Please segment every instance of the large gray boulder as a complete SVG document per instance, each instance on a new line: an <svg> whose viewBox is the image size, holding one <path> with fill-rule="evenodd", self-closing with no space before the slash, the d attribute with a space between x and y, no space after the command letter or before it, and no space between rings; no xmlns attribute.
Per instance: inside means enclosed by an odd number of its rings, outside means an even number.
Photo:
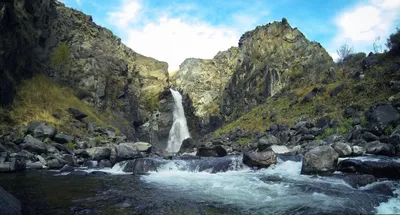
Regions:
<svg viewBox="0 0 400 215"><path fill-rule="evenodd" d="M41 122L32 122L28 127L28 133L29 133L34 137L43 141L46 138L53 138L57 132L56 129L50 126L45 123Z"/></svg>
<svg viewBox="0 0 400 215"><path fill-rule="evenodd" d="M396 108L390 103L378 103L370 108L365 114L368 121L368 125L371 130L380 132L384 130L390 124L395 122L400 119L400 115Z"/></svg>
<svg viewBox="0 0 400 215"><path fill-rule="evenodd" d="M352 153L352 149L347 143L341 142L337 142L333 144L332 143L332 148L338 153L339 157L346 157L351 155Z"/></svg>
<svg viewBox="0 0 400 215"><path fill-rule="evenodd" d="M339 157L338 153L331 147L327 145L323 146L320 146L313 149L306 153L304 157L302 165L301 174L316 174L327 175L331 174L336 170L337 166L338 157Z"/></svg>
<svg viewBox="0 0 400 215"><path fill-rule="evenodd" d="M26 150L30 152L34 152L39 154L48 152L47 151L47 149L46 144L45 144L41 141L28 134L29 135L26 135L24 139L24 143L20 145L21 148Z"/></svg>
<svg viewBox="0 0 400 215"><path fill-rule="evenodd" d="M106 147L96 147L87 149L86 150L92 160L96 160L99 161L105 159L110 159L111 151L111 149Z"/></svg>
<svg viewBox="0 0 400 215"><path fill-rule="evenodd" d="M367 143L366 148L366 152L370 154L380 155L393 156L395 155L395 148L393 145L379 142L380 141L375 141Z"/></svg>
<svg viewBox="0 0 400 215"><path fill-rule="evenodd" d="M367 150L363 147L359 146L352 146L352 154L356 156L358 156L363 155L366 151Z"/></svg>
<svg viewBox="0 0 400 215"><path fill-rule="evenodd" d="M142 156L141 152L137 149L134 143L122 143L118 145L114 145L113 149L111 150L110 151L110 156L109 158L112 163L116 163L121 161L134 159L142 157Z"/></svg>
<svg viewBox="0 0 400 215"><path fill-rule="evenodd" d="M71 142L75 140L75 137L72 135L71 135L64 133L57 133L54 138L54 141L61 144L67 144L65 143Z"/></svg>
<svg viewBox="0 0 400 215"><path fill-rule="evenodd" d="M195 147L194 140L192 138L188 138L184 140L183 139L181 147L178 153L179 154L187 153L193 151Z"/></svg>
<svg viewBox="0 0 400 215"><path fill-rule="evenodd" d="M258 142L257 147L259 151L262 151L268 149L270 146L274 145L278 145L279 143L279 139L273 135L271 134L267 134L259 139Z"/></svg>
<svg viewBox="0 0 400 215"><path fill-rule="evenodd" d="M282 145L273 145L269 147L270 150L277 154L285 154L290 153L290 151L286 146Z"/></svg>
<svg viewBox="0 0 400 215"><path fill-rule="evenodd" d="M135 142L133 145L138 151L143 152L150 152L152 147L153 146L149 143L145 142Z"/></svg>
<svg viewBox="0 0 400 215"><path fill-rule="evenodd" d="M252 167L259 168L267 168L273 164L276 164L277 160L276 154L272 151L266 151L262 152L245 152L243 155L243 163L248 166L254 168Z"/></svg>
<svg viewBox="0 0 400 215"><path fill-rule="evenodd" d="M19 200L12 195L6 191L1 187L0 188L0 206L1 214L6 215L17 215L21 214L21 204Z"/></svg>
<svg viewBox="0 0 400 215"><path fill-rule="evenodd" d="M198 152L197 150L196 156L205 157L223 157L227 155L227 152L225 148L219 145L215 146L211 145L209 146L205 146L199 147Z"/></svg>
<svg viewBox="0 0 400 215"><path fill-rule="evenodd" d="M10 161L0 163L0 172L12 172L21 171L26 169L26 164L24 159L23 159L12 158L8 160Z"/></svg>

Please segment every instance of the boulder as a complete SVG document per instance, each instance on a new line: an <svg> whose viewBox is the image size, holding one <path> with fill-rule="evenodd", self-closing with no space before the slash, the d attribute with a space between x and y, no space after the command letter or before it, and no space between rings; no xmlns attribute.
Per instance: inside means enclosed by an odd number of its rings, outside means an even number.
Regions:
<svg viewBox="0 0 400 215"><path fill-rule="evenodd" d="M362 138L368 142L370 142L374 141L379 140L379 137L369 132L365 132L362 136Z"/></svg>
<svg viewBox="0 0 400 215"><path fill-rule="evenodd" d="M64 167L65 164L67 164L66 161L63 160L59 158L55 157L51 157L46 160L47 165L46 166L50 169L59 169L63 167Z"/></svg>
<svg viewBox="0 0 400 215"><path fill-rule="evenodd" d="M24 159L10 158L8 162L6 162L0 163L0 172L10 172L21 171L26 169L26 163Z"/></svg>
<svg viewBox="0 0 400 215"><path fill-rule="evenodd" d="M395 122L400 119L400 115L397 110L392 104L388 103L384 103L380 104L377 104L371 107L365 114L366 117L368 121L368 126L372 131L381 132L390 124Z"/></svg>
<svg viewBox="0 0 400 215"><path fill-rule="evenodd" d="M359 188L375 182L376 182L376 178L372 175L366 174L351 174L347 175L336 175L334 176L343 180L348 184L353 187L358 189Z"/></svg>
<svg viewBox="0 0 400 215"><path fill-rule="evenodd" d="M393 156L395 155L395 148L393 145L379 142L380 141L374 141L366 144L366 152L370 154L380 155Z"/></svg>
<svg viewBox="0 0 400 215"><path fill-rule="evenodd" d="M188 138L184 140L183 139L182 144L180 149L178 153L179 154L188 153L193 151L195 147L194 140L192 138Z"/></svg>
<svg viewBox="0 0 400 215"><path fill-rule="evenodd" d="M10 157L20 158L20 159L22 158L28 161L30 160L31 161L35 161L37 160L36 156L29 152L25 150L23 150L17 153L14 153L10 154Z"/></svg>
<svg viewBox="0 0 400 215"><path fill-rule="evenodd" d="M86 114L75 108L68 108L68 111L72 116L73 117L78 120L82 120L83 118L87 117L87 114Z"/></svg>
<svg viewBox="0 0 400 215"><path fill-rule="evenodd" d="M400 179L400 163L392 161L363 161L352 159L347 159L339 162L338 166L338 170L344 172L350 172L362 174L369 174L379 178Z"/></svg>
<svg viewBox="0 0 400 215"><path fill-rule="evenodd" d="M94 160L88 160L84 162L83 165L83 166L88 168L90 169L97 168L98 166L98 161Z"/></svg>
<svg viewBox="0 0 400 215"><path fill-rule="evenodd" d="M12 195L6 191L1 187L0 188L0 204L1 214L6 215L18 215L22 214L21 211L21 204L19 200Z"/></svg>
<svg viewBox="0 0 400 215"><path fill-rule="evenodd" d="M112 166L111 162L108 160L103 159L103 160L100 161L98 167L101 168L111 168Z"/></svg>
<svg viewBox="0 0 400 215"><path fill-rule="evenodd" d="M333 144L332 143L332 148L338 153L339 157L346 157L352 154L352 149L347 143L341 142L337 142Z"/></svg>
<svg viewBox="0 0 400 215"><path fill-rule="evenodd" d="M342 92L346 85L346 83L342 83L340 84L330 91L329 90L329 94L332 98L333 97L337 96L340 92Z"/></svg>
<svg viewBox="0 0 400 215"><path fill-rule="evenodd" d="M327 145L323 146L319 146L311 150L305 154L302 165L301 174L316 174L327 175L332 174L335 170L336 172L337 163L339 155L338 154L333 148Z"/></svg>
<svg viewBox="0 0 400 215"><path fill-rule="evenodd" d="M60 170L60 173L67 172L73 172L74 171L74 167L68 164L64 165Z"/></svg>
<svg viewBox="0 0 400 215"><path fill-rule="evenodd" d="M269 150L273 151L276 154L285 154L290 153L290 151L286 146L280 145L273 145L269 147Z"/></svg>
<svg viewBox="0 0 400 215"><path fill-rule="evenodd" d="M263 152L245 152L243 155L243 163L248 166L254 168L267 168L277 162L277 158L276 154L272 151L265 151Z"/></svg>
<svg viewBox="0 0 400 215"><path fill-rule="evenodd" d="M55 128L52 127L47 125L46 123L38 122L32 122L28 127L28 133L32 135L34 137L40 140L44 140L46 138L53 138L57 132Z"/></svg>
<svg viewBox="0 0 400 215"><path fill-rule="evenodd" d="M257 147L259 151L261 151L265 150L269 147L273 145L278 145L279 143L279 139L275 137L275 136L271 134L267 134L259 139L258 142Z"/></svg>
<svg viewBox="0 0 400 215"><path fill-rule="evenodd" d="M37 162L27 162L26 164L26 168L31 169L36 169L38 170L43 169L43 164L39 161L35 161Z"/></svg>
<svg viewBox="0 0 400 215"><path fill-rule="evenodd" d="M73 142L75 139L76 138L72 135L71 135L64 133L57 133L54 138L54 141L61 144L65 144L69 142Z"/></svg>
<svg viewBox="0 0 400 215"><path fill-rule="evenodd" d="M364 147L358 146L352 146L352 154L355 156L359 156L365 154L366 150Z"/></svg>
<svg viewBox="0 0 400 215"><path fill-rule="evenodd" d="M227 155L227 152L225 148L219 145L220 146L212 146L206 147L208 146L203 146L199 148L196 154L196 156L207 157L223 157Z"/></svg>
<svg viewBox="0 0 400 215"><path fill-rule="evenodd" d="M76 149L78 150L74 150L74 154L77 156L84 158L89 158L90 156L87 151L88 150L82 149Z"/></svg>
<svg viewBox="0 0 400 215"><path fill-rule="evenodd" d="M26 150L30 152L34 152L39 154L48 152L47 151L47 149L46 144L45 144L41 141L28 134L29 135L26 135L24 139L24 143L20 145L21 148Z"/></svg>
<svg viewBox="0 0 400 215"><path fill-rule="evenodd" d="M112 163L116 163L121 161L134 159L142 157L142 155L140 151L139 152L134 144L135 143L122 143L118 145L115 145L112 150L110 150L110 154L109 158L105 157L104 157L101 159L97 159L95 160L109 159Z"/></svg>
<svg viewBox="0 0 400 215"><path fill-rule="evenodd" d="M62 152L64 152L70 154L74 154L73 150L69 148L64 144L56 143L50 144L53 146L58 150Z"/></svg>
<svg viewBox="0 0 400 215"><path fill-rule="evenodd" d="M149 153L151 150L152 145L150 143L144 142L136 142L132 145L140 152L144 152Z"/></svg>
<svg viewBox="0 0 400 215"><path fill-rule="evenodd" d="M105 159L109 159L111 154L111 149L106 147L96 147L87 149L86 150L92 160L95 160L99 161Z"/></svg>
<svg viewBox="0 0 400 215"><path fill-rule="evenodd" d="M67 163L67 165L74 167L72 166L76 166L76 159L73 155L69 154L65 154L60 157Z"/></svg>

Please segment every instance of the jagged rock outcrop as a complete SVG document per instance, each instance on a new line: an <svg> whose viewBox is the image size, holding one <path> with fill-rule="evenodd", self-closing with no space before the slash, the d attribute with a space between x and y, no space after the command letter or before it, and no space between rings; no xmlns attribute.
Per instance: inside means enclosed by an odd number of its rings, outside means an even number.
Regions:
<svg viewBox="0 0 400 215"><path fill-rule="evenodd" d="M182 90L184 94L189 96L195 111L195 115L199 117L203 120L203 125L209 122L209 116L215 115L219 115L219 106L223 89L228 81L231 77L236 66L239 49L236 47L231 47L230 49L220 52L212 59L200 59L190 58L185 60L181 65L177 73L172 76L171 81L177 88Z"/></svg>
<svg viewBox="0 0 400 215"><path fill-rule="evenodd" d="M272 96L281 91L285 86L289 86L293 83L301 84L302 82L315 83L323 76L321 74L328 73L329 69L334 66L333 60L325 50L319 43L308 41L302 33L297 28L293 28L288 24L285 18L280 22L275 22L262 26L257 27L255 30L247 32L240 38L239 45L238 62L235 70L223 93L222 97L221 112L226 120L234 120L244 112L261 103L265 102L265 99Z"/></svg>
<svg viewBox="0 0 400 215"><path fill-rule="evenodd" d="M65 7L62 3L56 2L57 18L52 21L51 32L51 36L46 38L45 45L49 55L47 59L51 59L51 54L54 53L60 43L66 43L69 48L71 61L70 70L66 73L61 73L57 70L53 70L53 76L62 80L71 80L70 84L78 87L83 99L100 108L110 108L123 114L124 117L133 123L136 127L142 125L146 120L145 115L141 114L140 110L153 111L155 100L158 96L169 84L168 67L167 63L156 60L139 54L124 45L118 37L114 35L111 31L97 25L92 21L92 17L75 10Z"/></svg>

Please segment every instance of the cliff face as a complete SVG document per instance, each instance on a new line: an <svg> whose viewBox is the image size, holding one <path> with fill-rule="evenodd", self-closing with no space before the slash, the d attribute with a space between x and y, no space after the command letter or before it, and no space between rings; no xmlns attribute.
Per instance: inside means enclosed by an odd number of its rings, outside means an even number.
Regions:
<svg viewBox="0 0 400 215"><path fill-rule="evenodd" d="M325 50L319 43L308 41L302 33L296 28L292 28L285 19L281 22L275 22L262 26L257 27L254 31L247 32L240 38L239 45L238 63L236 68L222 95L221 113L226 120L232 120L259 104L265 102L265 99L274 95L286 86L288 86L294 83L301 84L302 82L313 83L319 81L320 75L328 72L329 68L335 65L333 60Z"/></svg>
<svg viewBox="0 0 400 215"><path fill-rule="evenodd" d="M18 1L1 1L0 4L0 106L8 106L13 100L17 84L23 79L27 77L31 77L35 72L46 70L46 66L40 60L43 55L43 39L49 35L50 21L55 15L54 6L52 0L33 1L22 0Z"/></svg>
<svg viewBox="0 0 400 215"><path fill-rule="evenodd" d="M100 27L93 22L91 17L80 12L66 7L61 3L56 3L57 18L52 22L51 29L52 34L46 41L46 48L48 51L48 59L51 59L51 55L56 51L61 42L66 43L69 48L71 60L70 72L65 73L54 70L50 73L53 77L69 81L71 85L75 86L83 93L82 98L97 107L103 109L110 108L121 113L136 126L139 126L146 121L146 114L142 114L144 109L147 112L151 112L154 107L151 101L153 97L157 97L169 84L168 67L167 63L158 61L152 58L146 57L135 52L121 43L121 39L115 36L110 30Z"/></svg>
<svg viewBox="0 0 400 215"><path fill-rule="evenodd" d="M204 121L208 121L209 116L218 115L220 111L219 106L223 89L228 81L231 77L235 68L239 51L237 47L231 47L230 49L220 52L212 59L195 59L193 58L187 59L181 64L178 72L171 78L173 84L184 92L184 94L189 96L195 111L195 115L199 117Z"/></svg>

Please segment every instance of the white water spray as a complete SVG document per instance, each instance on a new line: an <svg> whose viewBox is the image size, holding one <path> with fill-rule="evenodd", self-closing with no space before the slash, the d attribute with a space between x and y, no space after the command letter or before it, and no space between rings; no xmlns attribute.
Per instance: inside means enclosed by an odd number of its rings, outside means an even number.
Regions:
<svg viewBox="0 0 400 215"><path fill-rule="evenodd" d="M174 100L173 119L173 124L169 133L168 144L166 151L170 152L171 153L177 153L180 149L183 140L190 137L189 131L188 130L186 118L184 113L184 109L182 103L182 96L179 92L172 89L170 89L172 95Z"/></svg>

